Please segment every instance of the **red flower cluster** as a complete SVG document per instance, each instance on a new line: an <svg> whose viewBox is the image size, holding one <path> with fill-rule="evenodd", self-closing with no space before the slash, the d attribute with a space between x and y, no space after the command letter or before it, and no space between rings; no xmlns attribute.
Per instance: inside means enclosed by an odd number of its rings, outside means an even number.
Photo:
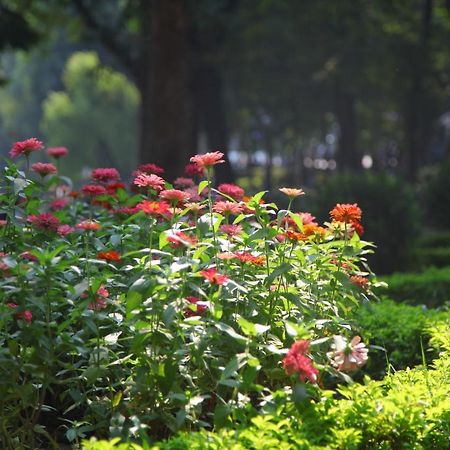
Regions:
<svg viewBox="0 0 450 450"><path fill-rule="evenodd" d="M88 303L87 308L94 311L99 311L106 308L107 306L107 302L106 300L109 296L109 292L103 285L99 287L94 296L94 300L93 301ZM81 299L86 299L88 296L87 292L85 292L80 295Z"/></svg>
<svg viewBox="0 0 450 450"><path fill-rule="evenodd" d="M42 142L35 138L29 138L29 139L22 141L15 142L9 153L9 155L13 158L23 155L28 156L31 152L40 150L44 147Z"/></svg>
<svg viewBox="0 0 450 450"><path fill-rule="evenodd" d="M243 251L239 252L235 252L234 255L238 260L244 263L251 264L259 266L264 266L265 262L265 257L263 256L255 256L250 253Z"/></svg>
<svg viewBox="0 0 450 450"><path fill-rule="evenodd" d="M218 273L216 268L210 268L200 272L201 275L211 283L214 284L219 285L223 285L229 279L226 275L220 274Z"/></svg>
<svg viewBox="0 0 450 450"><path fill-rule="evenodd" d="M310 358L306 354L309 348L309 340L301 340L294 343L283 360L283 367L287 375L291 375L298 372L299 378L303 382L307 380L314 384L317 383L318 370L314 367Z"/></svg>
<svg viewBox="0 0 450 450"><path fill-rule="evenodd" d="M26 311L21 311L17 312L17 318L23 320L29 324L33 323L32 322L33 317L31 311L29 310L24 310ZM8 303L7 306L12 309L16 309L18 306L17 304L13 303Z"/></svg>

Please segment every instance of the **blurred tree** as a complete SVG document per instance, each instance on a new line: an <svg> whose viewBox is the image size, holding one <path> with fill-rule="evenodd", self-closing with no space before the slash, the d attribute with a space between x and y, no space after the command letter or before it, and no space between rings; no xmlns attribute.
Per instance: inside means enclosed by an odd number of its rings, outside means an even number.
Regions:
<svg viewBox="0 0 450 450"><path fill-rule="evenodd" d="M42 127L47 145L66 145L70 150L69 156L62 161L65 168L76 176L82 167L120 167L124 175L128 175L136 166L135 151L138 145L138 128L137 119L139 104L139 93L132 83L122 74L102 65L96 52L77 52L67 62L63 77L64 91L50 93L43 105L44 113Z"/></svg>

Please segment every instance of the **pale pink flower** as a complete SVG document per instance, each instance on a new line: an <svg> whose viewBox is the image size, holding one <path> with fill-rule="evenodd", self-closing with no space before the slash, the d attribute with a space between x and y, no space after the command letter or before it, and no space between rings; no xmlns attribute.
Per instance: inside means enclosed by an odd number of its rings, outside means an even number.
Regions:
<svg viewBox="0 0 450 450"><path fill-rule="evenodd" d="M221 163L226 162L222 159L224 155L222 152L216 151L214 152L210 152L203 154L199 154L194 156L190 158L190 162L195 164L201 168L209 167Z"/></svg>
<svg viewBox="0 0 450 450"><path fill-rule="evenodd" d="M55 174L57 173L57 169L54 165L50 163L45 163L40 162L32 164L31 169L43 177L50 174Z"/></svg>
<svg viewBox="0 0 450 450"><path fill-rule="evenodd" d="M170 202L172 204L178 204L183 203L190 199L190 193L175 189L169 189L161 192L160 191L159 197Z"/></svg>
<svg viewBox="0 0 450 450"><path fill-rule="evenodd" d="M240 187L234 184L229 184L226 183L219 185L218 190L219 192L228 196L237 201L240 201L244 197L245 191Z"/></svg>
<svg viewBox="0 0 450 450"><path fill-rule="evenodd" d="M217 201L213 206L213 211L222 214L230 214L237 215L241 213L242 211L242 206L238 203L231 202L227 201Z"/></svg>
<svg viewBox="0 0 450 450"><path fill-rule="evenodd" d="M164 188L165 182L162 178L157 175L153 174L139 173L135 178L133 182L136 186L143 187L154 189L156 191L160 191Z"/></svg>
<svg viewBox="0 0 450 450"><path fill-rule="evenodd" d="M348 343L344 337L338 335L334 337L334 342L331 347L332 347L333 351L327 353L327 356L331 359L332 365L342 372L352 371L362 366L367 362L368 356L368 350L365 344L361 342L361 336L356 336Z"/></svg>

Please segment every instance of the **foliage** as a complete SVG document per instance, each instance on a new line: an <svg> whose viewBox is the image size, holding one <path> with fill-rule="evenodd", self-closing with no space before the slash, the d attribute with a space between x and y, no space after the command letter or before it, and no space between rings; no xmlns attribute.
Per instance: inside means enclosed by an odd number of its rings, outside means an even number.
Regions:
<svg viewBox="0 0 450 450"><path fill-rule="evenodd" d="M385 173L378 173L367 172L358 174L352 174L348 173L335 176L325 180L318 185L311 204L312 212L321 218L327 217L329 207L327 206L328 202L344 202L351 203L356 202L366 211L363 223L367 237L378 244L377 252L369 260L377 272L384 274L403 269L406 267L417 236L418 226L418 208L411 188L399 179Z"/></svg>
<svg viewBox="0 0 450 450"><path fill-rule="evenodd" d="M310 223L292 211L293 196L286 211L263 201L264 191L241 201L233 200L233 185L227 196L213 188L211 167L206 166L206 179L188 180L195 187L181 192L154 174L138 174L131 193L126 191L115 169L105 168L92 171L93 184L83 186L80 193L71 191L69 178L59 175L49 175L38 179L10 164L5 168L0 205L6 220L1 219L0 389L0 424L2 449L16 448L18 442L37 448L41 445L56 448L61 439L75 443L87 436L165 437L177 431L211 427L221 428L234 422L245 423L272 398L272 391L288 386L308 369L308 386L300 389L304 396L313 395L331 379L350 381L349 376L335 368L333 337L353 337L347 317L363 301L368 301L377 282L365 263L365 255L371 250L347 222L335 222L326 228ZM293 342L302 348L298 360L305 368L284 364L288 376L280 365ZM220 152L196 157L200 171L202 160L219 162ZM348 213L359 216L360 209L350 204Z"/></svg>
<svg viewBox="0 0 450 450"><path fill-rule="evenodd" d="M372 377L380 378L385 375L386 371L403 369L421 364L425 355L426 361L430 361L434 355L428 350L429 336L429 328L442 318L450 316L447 311L438 312L433 310L425 310L418 306L412 306L401 303L397 303L387 298L383 298L380 302L376 302L365 305L357 311L355 321L360 328L362 338L371 345L371 356L364 371Z"/></svg>
<svg viewBox="0 0 450 450"><path fill-rule="evenodd" d="M433 342L442 342L446 336L446 346L442 347L443 352L431 368L421 367L399 371L382 381L373 381L366 379L364 385L354 384L339 389L340 397L333 396L331 392L324 392L322 396L313 400L296 402L282 401L291 395L280 391L274 395L274 402L278 394L279 407L271 413L253 418L250 427L240 427L236 430L222 430L218 432L183 433L174 438L156 445L152 449L169 450L196 450L204 449L217 450L225 448L239 449L334 449L338 450L379 448L388 449L408 448L413 449L446 448L450 435L449 419L450 403L448 396L450 358L448 348L449 322L440 322L439 329L434 331ZM90 450L111 449L118 447L106 447L106 442L100 444L90 441L85 448Z"/></svg>
<svg viewBox="0 0 450 450"><path fill-rule="evenodd" d="M443 305L449 300L450 284L450 266L440 268L431 267L419 273L395 273L382 279L387 283L387 287L380 287L378 292L384 294L397 301L404 301L411 304L420 305L425 305L430 308Z"/></svg>
<svg viewBox="0 0 450 450"><path fill-rule="evenodd" d="M75 176L79 176L82 163L91 168L99 165L118 166L125 173L131 171L136 163L137 149L139 93L133 84L128 81L124 75L100 64L99 56L94 52L76 52L68 59L63 76L64 91L51 92L43 104L43 117L41 127L50 145L64 145L71 149L71 153L63 166Z"/></svg>

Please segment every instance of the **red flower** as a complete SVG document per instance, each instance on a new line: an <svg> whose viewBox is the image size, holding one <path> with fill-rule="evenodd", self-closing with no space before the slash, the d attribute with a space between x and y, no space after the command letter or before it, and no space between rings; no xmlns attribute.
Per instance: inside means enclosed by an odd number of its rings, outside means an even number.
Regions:
<svg viewBox="0 0 450 450"><path fill-rule="evenodd" d="M364 233L364 229L362 225L356 220L351 220L350 223L355 232L360 236L362 236Z"/></svg>
<svg viewBox="0 0 450 450"><path fill-rule="evenodd" d="M106 190L103 186L97 185L87 184L82 187L81 190L85 195L94 196L104 195L108 193L107 192Z"/></svg>
<svg viewBox="0 0 450 450"><path fill-rule="evenodd" d="M184 245L185 246L191 246L196 244L198 240L194 237L190 236L185 233L181 231L175 231L173 234L168 236L167 240L171 243L173 248L177 248Z"/></svg>
<svg viewBox="0 0 450 450"><path fill-rule="evenodd" d="M100 252L97 254L97 258L100 259L110 261L115 261L117 262L121 260L121 257L119 253L113 250L109 250L109 251Z"/></svg>
<svg viewBox="0 0 450 450"><path fill-rule="evenodd" d="M59 198L61 199L56 199L51 202L50 207L53 210L60 210L67 206L68 202L68 200L64 198Z"/></svg>
<svg viewBox="0 0 450 450"><path fill-rule="evenodd" d="M57 159L63 156L67 156L69 152L67 148L65 147L51 147L47 149L47 153L48 155Z"/></svg>
<svg viewBox="0 0 450 450"><path fill-rule="evenodd" d="M121 207L116 209L112 211L114 214L118 214L131 215L136 214L139 210L140 209L136 206L134 207Z"/></svg>
<svg viewBox="0 0 450 450"><path fill-rule="evenodd" d="M314 385L317 381L318 370L314 367L310 358L306 356L309 346L309 340L301 340L294 343L283 360L283 367L287 375L291 375L297 372L300 380L303 381L309 380Z"/></svg>
<svg viewBox="0 0 450 450"><path fill-rule="evenodd" d="M135 206L137 210L142 210L144 213L152 215L164 215L170 212L170 206L167 202L161 201L151 201L145 200Z"/></svg>
<svg viewBox="0 0 450 450"><path fill-rule="evenodd" d="M332 219L337 221L342 222L348 223L354 221L359 221L361 218L362 212L356 203L352 204L337 204L334 209L330 211L330 215Z"/></svg>
<svg viewBox="0 0 450 450"><path fill-rule="evenodd" d="M200 272L201 275L211 283L214 284L221 285L225 283L229 278L225 275L223 275L218 273L216 268L210 268Z"/></svg>
<svg viewBox="0 0 450 450"><path fill-rule="evenodd" d="M362 276L356 275L352 276L350 278L351 283L365 291L368 289L369 285L369 280L366 278Z"/></svg>
<svg viewBox="0 0 450 450"><path fill-rule="evenodd" d="M185 173L190 176L194 176L197 175L202 176L204 175L204 171L203 167L197 166L199 165L192 163L190 163L185 166Z"/></svg>
<svg viewBox="0 0 450 450"><path fill-rule="evenodd" d="M136 176L133 182L136 186L143 187L154 189L156 191L161 191L164 187L165 182L162 178L157 175L153 174L140 173L136 175Z"/></svg>
<svg viewBox="0 0 450 450"><path fill-rule="evenodd" d="M120 179L120 175L116 168L97 168L92 171L91 176L93 180L103 183L112 182L116 181Z"/></svg>
<svg viewBox="0 0 450 450"><path fill-rule="evenodd" d="M150 174L154 174L159 175L165 172L164 169L155 164L151 163L145 163L147 164L142 164L138 167L138 171L143 173Z"/></svg>
<svg viewBox="0 0 450 450"><path fill-rule="evenodd" d="M108 194L115 194L118 189L124 189L124 191L126 187L124 183L120 182L115 182L107 185L105 187L107 190Z"/></svg>
<svg viewBox="0 0 450 450"><path fill-rule="evenodd" d="M201 315L203 313L208 309L207 305L200 301L200 299L196 297L192 296L186 298L186 299L191 305L187 308L186 308L184 313L185 317L189 317Z"/></svg>
<svg viewBox="0 0 450 450"><path fill-rule="evenodd" d="M57 173L57 169L54 165L50 163L45 163L40 162L32 164L31 169L43 177L49 174L55 174Z"/></svg>
<svg viewBox="0 0 450 450"><path fill-rule="evenodd" d="M41 230L46 231L56 232L60 223L59 219L50 213L43 213L38 215L32 215L28 216L28 221L35 227Z"/></svg>
<svg viewBox="0 0 450 450"><path fill-rule="evenodd" d="M169 189L161 192L159 195L162 199L169 201L172 205L178 205L178 204L186 202L190 198L190 194L186 192L180 190L174 189Z"/></svg>
<svg viewBox="0 0 450 450"><path fill-rule="evenodd" d="M194 180L192 178L182 177L177 177L179 178L175 179L174 184L176 187L186 188L193 187L195 184Z"/></svg>
<svg viewBox="0 0 450 450"><path fill-rule="evenodd" d="M65 225L60 225L57 229L57 233L61 236L65 236L70 233L74 232L76 230L72 227L64 224Z"/></svg>
<svg viewBox="0 0 450 450"><path fill-rule="evenodd" d="M218 189L220 193L224 194L232 198L237 201L238 201L242 200L243 196L244 196L245 192L242 188L234 184L229 184L225 183L220 185L219 185Z"/></svg>
<svg viewBox="0 0 450 450"><path fill-rule="evenodd" d="M32 323L32 319L33 317L31 311L27 310L23 311L22 313L22 311L18 312L17 315L18 319L21 319L30 324Z"/></svg>
<svg viewBox="0 0 450 450"><path fill-rule="evenodd" d="M244 263L253 264L258 266L262 266L264 265L266 261L264 256L255 256L250 253L243 251L239 252L234 253L237 259Z"/></svg>
<svg viewBox="0 0 450 450"><path fill-rule="evenodd" d="M210 167L217 164L226 162L222 159L224 155L224 153L217 151L211 152L203 154L199 154L194 156L190 158L190 162L195 164L201 168Z"/></svg>
<svg viewBox="0 0 450 450"><path fill-rule="evenodd" d="M94 301L88 303L87 308L91 310L98 311L99 311L106 308L107 307L107 303L106 298L110 297L109 296L109 293L106 288L102 285L98 289L95 295L94 296ZM85 291L84 293L79 296L84 299L88 297L88 295Z"/></svg>
<svg viewBox="0 0 450 450"><path fill-rule="evenodd" d="M31 152L36 151L43 149L43 143L35 138L30 138L23 141L19 141L15 143L10 151L9 155L13 158L23 155L28 156Z"/></svg>

